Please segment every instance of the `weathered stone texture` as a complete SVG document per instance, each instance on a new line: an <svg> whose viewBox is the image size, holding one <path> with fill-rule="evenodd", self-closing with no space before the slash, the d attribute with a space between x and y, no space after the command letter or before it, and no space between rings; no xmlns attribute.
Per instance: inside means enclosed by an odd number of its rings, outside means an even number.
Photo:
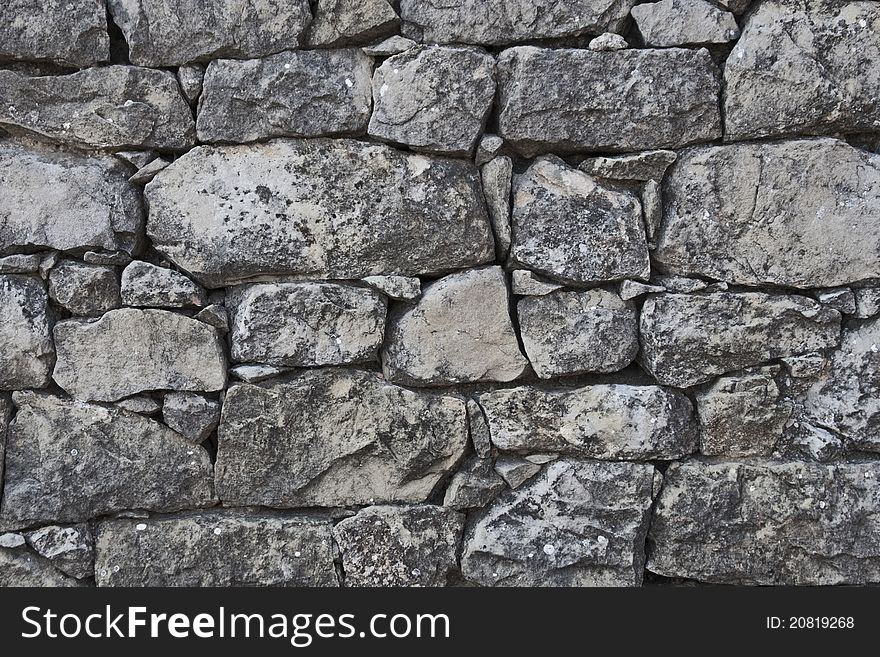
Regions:
<svg viewBox="0 0 880 657"><path fill-rule="evenodd" d="M158 423L128 411L29 392L13 394L18 411L8 430L5 479L0 524L24 527L35 524L78 522L126 509L169 511L213 505L211 462L207 452Z"/></svg>
<svg viewBox="0 0 880 657"><path fill-rule="evenodd" d="M634 7L631 12L636 24L637 29L647 47L666 47L693 44L711 44L726 43L739 37L740 31L733 14L722 10L710 1L704 0L662 0L658 2L641 4Z"/></svg>
<svg viewBox="0 0 880 657"><path fill-rule="evenodd" d="M97 524L95 573L98 586L156 587L181 586L284 586L325 587L338 585L334 564L330 521L306 517L254 514L236 511L212 511L146 519L109 520Z"/></svg>
<svg viewBox="0 0 880 657"><path fill-rule="evenodd" d="M292 380L259 386L245 384L232 387L227 393L219 433L219 447L216 469L218 495L225 505L259 505L277 508L363 504L393 502L424 503L436 485L462 457L467 441L465 406L463 399L410 391L387 383L374 373L331 369L304 372Z"/></svg>
<svg viewBox="0 0 880 657"><path fill-rule="evenodd" d="M145 190L151 208L147 232L157 249L206 285L215 287L262 274L296 273L325 277L352 278L383 274L413 275L434 273L490 262L494 250L476 168L471 163L404 153L387 147L345 140L276 140L263 145L195 148L158 174Z"/></svg>
<svg viewBox="0 0 880 657"><path fill-rule="evenodd" d="M543 473L517 490L504 493L491 506L468 521L462 558L462 573L466 579L486 586L634 586L642 584L645 536L648 530L656 470L648 464L561 460L546 466Z"/></svg>
<svg viewBox="0 0 880 657"><path fill-rule="evenodd" d="M602 52L574 49L544 49L532 47L517 47L502 52L498 59L499 114L499 135L526 155L549 151L560 153L576 151L629 151L670 148L716 139L721 136L718 73L707 51L678 49Z"/></svg>
<svg viewBox="0 0 880 657"><path fill-rule="evenodd" d="M74 578L67 576L52 565L50 561L25 549L9 549L0 547L0 587L69 587L80 586Z"/></svg>
<svg viewBox="0 0 880 657"><path fill-rule="evenodd" d="M672 465L666 474L650 532L648 570L658 574L716 583L772 585L777 584L863 584L880 582L880 469L875 462L832 465L759 461L706 463L695 461Z"/></svg>
<svg viewBox="0 0 880 657"><path fill-rule="evenodd" d="M48 298L41 282L33 277L21 275L0 275L0 390L18 390L28 388L42 388L47 385L55 353L51 335L51 316L47 308Z"/></svg>
<svg viewBox="0 0 880 657"><path fill-rule="evenodd" d="M197 127L199 140L205 142L248 142L283 136L306 137L340 134L358 134L365 131L370 117L372 61L359 50L349 50L283 52L263 59L238 60L222 59L212 61L207 67L199 109Z"/></svg>
<svg viewBox="0 0 880 657"><path fill-rule="evenodd" d="M50 270L48 292L51 299L74 315L87 316L100 315L121 305L119 276L116 269L108 266L87 264L65 258Z"/></svg>
<svg viewBox="0 0 880 657"><path fill-rule="evenodd" d="M205 292L200 286L181 273L165 267L161 267L142 261L132 261L123 271L121 277L121 296L123 303L127 306L170 308L179 308L202 307L208 304Z"/></svg>
<svg viewBox="0 0 880 657"><path fill-rule="evenodd" d="M345 45L361 45L389 35L395 31L399 24L399 20L392 3L387 0L317 0L313 7L314 17L307 34L306 41L309 46L334 47Z"/></svg>
<svg viewBox="0 0 880 657"><path fill-rule="evenodd" d="M94 540L88 524L80 524L69 526L62 526L52 525L39 528L26 534L27 544L38 554L48 560L57 568L66 574L77 579L83 579L93 575L94 567Z"/></svg>

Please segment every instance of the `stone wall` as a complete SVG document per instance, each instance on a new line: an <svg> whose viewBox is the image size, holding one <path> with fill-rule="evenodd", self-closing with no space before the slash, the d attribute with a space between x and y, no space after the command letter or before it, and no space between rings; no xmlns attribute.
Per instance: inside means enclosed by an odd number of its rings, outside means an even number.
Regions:
<svg viewBox="0 0 880 657"><path fill-rule="evenodd" d="M739 584L857 584L880 580L880 3L825 0L249 0L206 2L169 0L5 0L0 12L0 585L637 585L687 581Z"/></svg>

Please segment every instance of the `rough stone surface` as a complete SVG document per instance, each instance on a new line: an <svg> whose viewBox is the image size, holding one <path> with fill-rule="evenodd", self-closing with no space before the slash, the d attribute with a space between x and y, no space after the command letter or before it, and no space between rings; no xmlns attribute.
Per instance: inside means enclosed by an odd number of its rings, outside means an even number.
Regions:
<svg viewBox="0 0 880 657"><path fill-rule="evenodd" d="M642 222L640 203L635 195L615 189L554 159L542 158L533 163L525 173L514 177L513 192L511 261L567 282L591 283L629 278L647 279L650 272L649 256Z"/></svg>
<svg viewBox="0 0 880 657"><path fill-rule="evenodd" d="M145 395L137 395L122 400L116 403L117 406L129 411L152 417L158 416L162 409L162 403L152 397Z"/></svg>
<svg viewBox="0 0 880 657"><path fill-rule="evenodd" d="M840 314L802 296L751 292L747 293L717 293L698 295L666 294L649 297L642 308L640 319L641 363L661 384L683 388L705 382L720 374L759 364L776 358L798 355L836 346L840 338Z"/></svg>
<svg viewBox="0 0 880 657"><path fill-rule="evenodd" d="M180 272L141 261L132 261L123 271L121 277L121 295L123 303L127 306L169 308L199 308L208 304L204 289Z"/></svg>
<svg viewBox="0 0 880 657"><path fill-rule="evenodd" d="M395 276L369 276L362 278L363 282L390 298L397 300L413 300L418 298L421 294L421 281L417 278L413 277Z"/></svg>
<svg viewBox="0 0 880 657"><path fill-rule="evenodd" d="M194 63L185 65L178 67L177 77L181 92L189 104L195 104L202 92L205 72L205 68L204 64Z"/></svg>
<svg viewBox="0 0 880 657"><path fill-rule="evenodd" d="M52 268L49 277L48 295L53 301L74 315L87 316L100 315L121 305L119 276L115 268L107 266L86 264L73 260L62 260Z"/></svg>
<svg viewBox="0 0 880 657"><path fill-rule="evenodd" d="M496 135L488 134L484 133L478 142L475 157L475 162L478 166L482 166L497 156L501 155L502 150L504 146L504 142L502 138Z"/></svg>
<svg viewBox="0 0 880 657"><path fill-rule="evenodd" d="M669 460L683 457L695 451L697 440L696 426L690 401L682 393L654 386L637 386L617 384L598 384L569 390L546 390L528 386L479 394L477 400L487 417L493 446L501 450L527 453L552 451L581 457L603 459L644 459Z"/></svg>
<svg viewBox="0 0 880 657"><path fill-rule="evenodd" d="M511 190L513 174L513 162L511 158L506 156L498 156L483 165L480 170L484 196L486 200L495 240L496 257L503 262L507 257L511 244L510 208L511 204Z"/></svg>
<svg viewBox="0 0 880 657"><path fill-rule="evenodd" d="M639 153L616 156L604 156L587 158L577 167L582 171L595 177L619 180L639 181L662 180L666 170L676 160L677 155L674 151L664 150L653 150Z"/></svg>
<svg viewBox="0 0 880 657"><path fill-rule="evenodd" d="M190 586L284 586L325 587L338 585L333 559L331 522L307 517L254 514L238 511L211 511L160 518L112 520L102 522L97 525L95 574L98 586Z"/></svg>
<svg viewBox="0 0 880 657"><path fill-rule="evenodd" d="M67 576L55 567L47 560L27 550L21 549L10 549L0 548L0 587L70 587L79 586L78 582L73 578Z"/></svg>
<svg viewBox="0 0 880 657"><path fill-rule="evenodd" d="M229 326L229 320L228 313L225 307L221 305L213 304L206 307L197 313L194 318L218 329L218 332L223 333L228 332Z"/></svg>
<svg viewBox="0 0 880 657"><path fill-rule="evenodd" d="M0 390L18 390L28 388L41 388L47 386L55 353L51 335L51 316L47 307L47 295L39 279L22 275L0 275L0 363Z"/></svg>
<svg viewBox="0 0 880 657"><path fill-rule="evenodd" d="M239 60L223 59L213 61L207 66L199 108L197 127L199 140L203 142L248 142L283 136L308 137L337 134L356 134L365 132L370 115L370 104L372 64L371 59L356 49L325 51L299 51L285 52L262 59Z"/></svg>
<svg viewBox="0 0 880 657"><path fill-rule="evenodd" d="M249 383L258 383L291 371L292 368L279 367L267 365L253 364L245 364L231 367L229 371L232 376L239 380Z"/></svg>
<svg viewBox="0 0 880 657"><path fill-rule="evenodd" d="M0 395L0 487L2 487L4 474L4 467L6 443L6 437L8 424L12 416L13 409L10 398ZM9 547L4 544L3 547Z"/></svg>
<svg viewBox="0 0 880 657"><path fill-rule="evenodd" d="M517 304L517 312L525 351L537 375L544 379L587 372L611 372L619 370L632 362L638 351L637 313L634 305L623 301L616 293L598 288L584 292L560 290L543 296L522 298Z"/></svg>
<svg viewBox="0 0 880 657"><path fill-rule="evenodd" d="M664 218L654 257L665 272L687 275L700 275L746 285L770 284L805 288L835 286L880 277L880 233L875 229L880 216L880 156L855 149L840 140L816 139L697 148L683 152L667 174L664 184Z"/></svg>
<svg viewBox="0 0 880 657"><path fill-rule="evenodd" d="M415 304L392 309L382 359L385 375L390 381L419 386L481 381L510 381L523 374L528 362L520 352L508 309L508 292L503 271L498 266L453 274L425 286L421 299Z"/></svg>
<svg viewBox="0 0 880 657"><path fill-rule="evenodd" d="M651 293L660 293L665 291L664 286L654 285L648 285L635 281L625 280L620 283L618 295L624 301L633 299Z"/></svg>
<svg viewBox="0 0 880 657"><path fill-rule="evenodd" d="M486 53L472 48L437 46L417 46L388 59L377 69L373 79L373 111L369 124L368 135L382 140L405 145L417 150L455 155L467 155L472 152L491 108L495 90L494 59Z"/></svg>
<svg viewBox="0 0 880 657"><path fill-rule="evenodd" d="M0 7L0 60L31 60L52 62L63 66L84 67L109 59L110 42L107 32L106 12L103 0L80 0L74 3L67 0L43 0L36 2L29 0L5 0Z"/></svg>
<svg viewBox="0 0 880 657"><path fill-rule="evenodd" d="M741 38L727 59L724 75L727 88L725 108L727 139L735 140L789 134L832 134L836 132L876 131L880 125L880 68L876 65L880 54L880 6L875 2L837 2L833 0L767 0L760 3L747 21Z"/></svg>
<svg viewBox="0 0 880 657"><path fill-rule="evenodd" d="M83 524L68 526L51 525L26 533L27 543L37 554L50 561L53 565L64 573L77 579L82 579L93 575L94 567L94 541L88 525Z"/></svg>
<svg viewBox="0 0 880 657"><path fill-rule="evenodd" d="M301 43L303 34L312 18L308 0L230 0L223 2L193 3L176 0L107 0L107 5L113 20L121 29L129 48L132 63L140 66L161 67L176 66L195 61L205 61L222 57L247 58L263 57L284 50L296 49Z"/></svg>
<svg viewBox="0 0 880 657"><path fill-rule="evenodd" d="M377 374L356 371L330 370L303 373L290 381L263 386L236 385L227 392L219 433L219 448L216 466L217 494L226 505L258 505L274 507L309 506L333 506L393 502L425 502L440 479L460 460L466 445L467 433L464 401L458 398L410 391L384 382Z"/></svg>
<svg viewBox="0 0 880 657"><path fill-rule="evenodd" d="M461 511L469 509L483 507L493 500L505 487L505 482L493 468L491 460L476 457L472 457L452 476L447 487L443 502L444 506Z"/></svg>
<svg viewBox="0 0 880 657"><path fill-rule="evenodd" d="M78 154L34 150L7 140L0 140L0 186L3 190L0 200L0 255L24 248L42 247L66 250L97 248L130 252L137 247L143 228L143 217L140 199L135 189L126 179L130 174L124 164L111 157L86 157Z"/></svg>
<svg viewBox="0 0 880 657"><path fill-rule="evenodd" d="M417 45L415 41L396 35L388 38L374 45L366 46L362 48L363 52L369 56L378 57L385 57L395 55Z"/></svg>
<svg viewBox="0 0 880 657"><path fill-rule="evenodd" d="M599 51L614 51L626 49L630 46L623 37L614 33L607 32L591 40L588 45L590 50Z"/></svg>
<svg viewBox="0 0 880 657"><path fill-rule="evenodd" d="M276 283L233 287L227 295L226 305L230 312L231 359L236 362L257 362L283 366L335 365L375 361L382 343L387 304L380 294L367 288L327 283Z"/></svg>
<svg viewBox="0 0 880 657"><path fill-rule="evenodd" d="M370 506L360 511L356 516L344 520L334 527L333 534L340 547L347 586L396 586L400 587L425 586L444 586L448 575L457 568L457 550L464 527L464 516L451 510L434 506L421 505L408 507Z"/></svg>
<svg viewBox="0 0 880 657"><path fill-rule="evenodd" d="M878 516L880 469L875 462L829 465L760 461L707 463L695 461L672 465L666 474L650 534L648 569L658 574L724 584L792 585L803 584L863 584L880 582L880 520Z"/></svg>
<svg viewBox="0 0 880 657"><path fill-rule="evenodd" d="M880 287L868 287L855 290L856 308L855 317L863 319L872 317L880 311Z"/></svg>
<svg viewBox="0 0 880 657"><path fill-rule="evenodd" d="M194 444L202 444L219 425L221 410L220 402L197 393L179 392L171 392L165 395L162 410L162 417L165 424L170 428Z"/></svg>
<svg viewBox="0 0 880 657"><path fill-rule="evenodd" d="M538 296L542 296L563 288L561 284L554 283L546 280L528 270L524 270L516 269L511 274L511 286L513 294L517 295Z"/></svg>
<svg viewBox="0 0 880 657"><path fill-rule="evenodd" d="M782 393L775 379L778 368L762 368L753 372L719 377L708 389L697 393L696 403L700 424L701 453L708 456L744 457L751 456L770 456L783 434L783 430L792 413L792 403L783 402Z"/></svg>
<svg viewBox="0 0 880 657"><path fill-rule="evenodd" d="M337 47L345 45L361 45L386 36L394 32L400 23L392 5L386 0L317 0L314 9L314 17L306 36L306 42L309 46L330 47Z"/></svg>
<svg viewBox="0 0 880 657"><path fill-rule="evenodd" d="M482 459L490 457L492 449L491 440L488 423L482 410L478 403L472 399L468 399L466 405L470 437L476 455Z"/></svg>
<svg viewBox="0 0 880 657"><path fill-rule="evenodd" d="M261 274L297 273L347 278L384 274L411 275L435 273L488 262L493 257L491 231L479 188L478 172L472 164L399 152L387 147L344 140L278 140L265 144L224 148L196 147L163 171L145 188L150 210L147 232L157 249L211 288Z"/></svg>
<svg viewBox="0 0 880 657"><path fill-rule="evenodd" d="M153 179L157 173L168 166L170 162L162 158L157 158L152 160L129 178L129 182L139 185L144 185Z"/></svg>
<svg viewBox="0 0 880 657"><path fill-rule="evenodd" d="M144 391L166 389L174 390L213 391L222 389L226 382L226 363L223 349L215 329L199 321L166 311L125 308L110 311L94 322L70 320L57 323L54 330L57 358L53 378L67 392L79 400L113 401Z"/></svg>
<svg viewBox="0 0 880 657"><path fill-rule="evenodd" d="M64 76L29 77L0 69L0 127L10 131L20 131L35 137L80 148L96 148L113 150L137 147L170 150L186 149L194 144L195 128L190 109L181 95L174 75L168 72L128 66L109 66L88 69Z"/></svg>
<svg viewBox="0 0 880 657"><path fill-rule="evenodd" d="M207 452L192 445L176 433L156 422L125 410L63 399L36 393L15 393L14 398L18 411L8 430L5 481L0 523L23 527L39 523L73 523L128 509L166 511L207 506L213 504L211 463Z"/></svg>
<svg viewBox="0 0 880 657"><path fill-rule="evenodd" d="M9 274L36 273L40 270L41 256L38 254L24 255L18 254L0 257L0 274Z"/></svg>
<svg viewBox="0 0 880 657"><path fill-rule="evenodd" d="M734 15L705 0L662 0L658 2L642 4L633 7L632 13L637 30L646 46L653 47L665 47L696 44L720 44L735 40L739 37L740 31Z"/></svg>
<svg viewBox="0 0 880 657"><path fill-rule="evenodd" d="M528 46L512 48L501 53L498 59L499 114L499 135L526 155L542 152L603 151L625 152L652 149L676 148L721 137L718 74L707 51L678 49L603 52L575 49L543 49Z"/></svg>
<svg viewBox="0 0 880 657"><path fill-rule="evenodd" d="M502 454L496 459L495 466L495 470L508 486L512 489L517 489L524 483L536 475L541 471L541 466L531 462L517 455L507 454Z"/></svg>
<svg viewBox="0 0 880 657"><path fill-rule="evenodd" d="M423 42L499 45L534 39L549 39L599 33L607 31L617 32L623 28L629 12L636 0L553 0L537 3L532 0L400 0L400 12L404 34Z"/></svg>
<svg viewBox="0 0 880 657"><path fill-rule="evenodd" d="M468 523L462 557L462 573L466 579L486 586L633 586L642 584L645 536L648 530L656 471L650 464L560 460L546 466L542 474L517 490L506 492L484 511L474 516Z"/></svg>

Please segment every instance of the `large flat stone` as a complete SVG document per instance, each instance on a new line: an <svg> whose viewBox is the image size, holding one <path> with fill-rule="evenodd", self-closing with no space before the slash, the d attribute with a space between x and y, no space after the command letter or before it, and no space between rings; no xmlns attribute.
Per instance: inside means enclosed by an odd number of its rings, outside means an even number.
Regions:
<svg viewBox="0 0 880 657"><path fill-rule="evenodd" d="M109 59L109 41L104 0L79 0L75 3L68 0L5 0L0 6L0 59L49 61L60 65L75 67L86 67Z"/></svg>
<svg viewBox="0 0 880 657"><path fill-rule="evenodd" d="M124 308L108 312L96 321L67 320L57 323L54 330L57 358L53 378L67 392L76 398L86 400L113 401L144 391L166 390L217 391L226 384L226 360L223 347L216 329L202 322L168 311Z"/></svg>
<svg viewBox="0 0 880 657"><path fill-rule="evenodd" d="M358 49L284 52L261 59L240 60L222 59L211 61L205 73L197 123L198 137L201 142L248 142L283 136L304 137L344 134L357 134L365 132L370 117L372 60Z"/></svg>
<svg viewBox="0 0 880 657"><path fill-rule="evenodd" d="M697 432L691 404L687 397L679 392L655 386L637 386L618 384L598 384L569 390L545 390L530 386L481 393L477 398L488 422L492 445L501 450L527 453L557 452L579 457L600 459L669 460L683 457L695 451L697 442Z"/></svg>
<svg viewBox="0 0 880 657"><path fill-rule="evenodd" d="M840 338L840 314L804 296L757 293L721 293L699 295L666 294L649 297L643 306L640 319L641 363L661 384L684 388L708 381L720 374L756 365L777 358L808 353L836 346Z"/></svg>
<svg viewBox="0 0 880 657"><path fill-rule="evenodd" d="M481 193L478 170L472 163L405 153L383 146L347 140L278 140L253 146L197 147L160 172L145 190L150 206L148 233L156 248L207 285L216 287L263 274L304 274L328 278L354 278L384 274L413 275L438 273L488 262L494 257L491 229Z"/></svg>
<svg viewBox="0 0 880 657"><path fill-rule="evenodd" d="M0 254L41 247L65 250L83 250L98 249L132 251L139 245L144 223L140 197L136 188L128 182L129 170L122 162L110 156L90 157L76 154L30 149L10 141L0 140L0 213ZM83 194L82 189L89 189L89 194Z"/></svg>
<svg viewBox="0 0 880 657"><path fill-rule="evenodd" d="M824 138L820 139L703 147L683 151L667 173L663 188L664 216L653 257L664 272L685 275L700 275L746 285L770 284L804 288L837 286L880 277L880 231L876 229L880 216L880 156L853 148L845 142Z"/></svg>
<svg viewBox="0 0 880 657"><path fill-rule="evenodd" d="M275 283L240 286L229 289L226 305L230 312L231 359L236 362L252 362L283 366L315 366L376 361L383 337L386 313L386 302L381 294L368 288L328 283Z"/></svg>
<svg viewBox="0 0 880 657"><path fill-rule="evenodd" d="M676 148L721 137L718 72L707 50L666 49L602 52L574 49L545 49L528 46L507 49L498 57L499 117L499 135L526 155L550 151L557 153L580 151L628 152L651 149Z"/></svg>
<svg viewBox="0 0 880 657"><path fill-rule="evenodd" d="M95 574L97 586L149 587L274 586L325 587L338 585L334 562L330 521L304 517L249 513L234 510L183 514L178 516L104 521L97 525Z"/></svg>
<svg viewBox="0 0 880 657"><path fill-rule="evenodd" d="M120 28L128 45L132 63L142 66L157 67L174 67L194 61L205 61L222 57L241 58L256 58L299 47L304 33L311 20L311 13L308 0L288 0L280 3L276 0L226 0L222 2L203 2L199 0L107 0L107 5L113 20Z"/></svg>
<svg viewBox="0 0 880 657"><path fill-rule="evenodd" d="M305 40L309 46L330 47L338 47L344 45L362 45L373 43L396 32L399 25L399 19L392 4L397 4L386 0L317 0L313 4L314 19L310 26Z"/></svg>
<svg viewBox="0 0 880 657"><path fill-rule="evenodd" d="M13 390L45 387L49 382L49 377L55 353L51 333L51 319L48 309L48 298L42 283L36 278L23 275L0 275L0 390Z"/></svg>
<svg viewBox="0 0 880 657"><path fill-rule="evenodd" d="M650 531L648 569L657 574L725 584L790 585L823 585L880 583L880 465L871 462L828 465L805 463L783 463L758 460L747 462L689 462L672 465L666 474Z"/></svg>
<svg viewBox="0 0 880 657"><path fill-rule="evenodd" d="M876 65L880 56L880 6L875 2L840 2L833 0L764 0L749 17L740 39L727 59L724 73L726 84L725 120L726 138L733 140L789 134L824 134L876 131L880 125L880 68Z"/></svg>
<svg viewBox="0 0 880 657"><path fill-rule="evenodd" d="M35 524L78 522L115 512L131 509L169 511L213 505L211 462L208 453L157 422L125 410L28 392L13 394L18 411L8 430L5 479L0 524L23 527Z"/></svg>
<svg viewBox="0 0 880 657"><path fill-rule="evenodd" d="M548 464L541 474L516 490L503 493L491 506L469 518L461 562L463 577L484 586L636 586L641 584L644 570L644 543L649 524L655 476L660 477L651 464L596 462L564 459Z"/></svg>
<svg viewBox="0 0 880 657"><path fill-rule="evenodd" d="M171 72L128 66L114 66L87 69L68 75L31 77L8 71L0 71L0 127L36 138L85 149L123 150L127 148L171 150L183 150L195 144L195 126L190 108L182 96L175 76Z"/></svg>
<svg viewBox="0 0 880 657"><path fill-rule="evenodd" d="M226 505L259 505L279 508L313 506L333 507L345 505L393 502L424 503L438 483L461 458L467 443L467 423L463 399L416 392L386 383L378 374L334 369L307 371L288 381L257 386L243 385L233 386L227 394L218 433L219 443L216 472L218 495Z"/></svg>
<svg viewBox="0 0 880 657"><path fill-rule="evenodd" d="M493 45L501 45L537 39L550 39L622 30L635 0L553 0L536 3L532 0L401 0L400 7L403 34L420 41L438 43L463 43Z"/></svg>

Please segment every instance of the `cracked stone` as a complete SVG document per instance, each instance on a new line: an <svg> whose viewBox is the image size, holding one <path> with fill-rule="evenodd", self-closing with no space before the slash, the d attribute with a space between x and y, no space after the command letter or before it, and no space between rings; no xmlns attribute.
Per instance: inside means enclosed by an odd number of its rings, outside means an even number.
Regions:
<svg viewBox="0 0 880 657"><path fill-rule="evenodd" d="M86 264L71 260L62 260L50 271L48 292L51 299L74 315L87 316L97 316L121 306L119 275L114 267Z"/></svg>
<svg viewBox="0 0 880 657"><path fill-rule="evenodd" d="M0 390L18 390L28 388L43 388L49 384L49 376L55 355L51 332L52 318L49 311L47 295L39 279L24 275L0 275L0 373Z"/></svg>
<svg viewBox="0 0 880 657"><path fill-rule="evenodd" d="M207 305L206 293L203 288L180 272L141 261L133 261L123 270L121 278L121 294L123 303L127 306L169 308L200 308Z"/></svg>

